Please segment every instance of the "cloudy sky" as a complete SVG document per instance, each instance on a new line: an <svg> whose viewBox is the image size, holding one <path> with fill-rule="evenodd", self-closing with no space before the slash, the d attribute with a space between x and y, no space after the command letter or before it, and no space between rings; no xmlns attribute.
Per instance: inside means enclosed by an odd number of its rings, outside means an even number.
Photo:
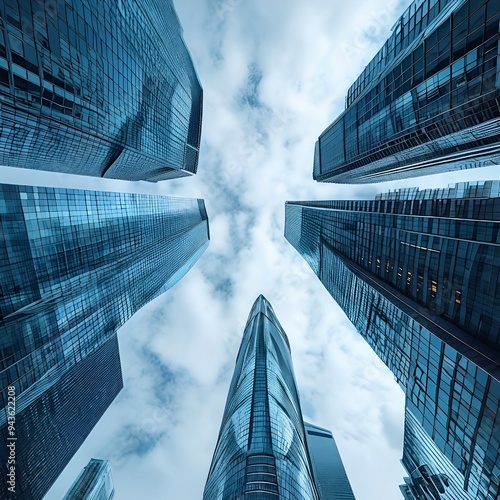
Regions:
<svg viewBox="0 0 500 500"><path fill-rule="evenodd" d="M455 180L500 178L491 168L372 186L341 186L315 183L311 177L314 142L320 133L342 110L347 89L389 35L390 29L409 2L389 0L273 0L175 0L183 31L204 90L203 136L198 176L155 184L114 181L53 174L5 169L4 181L205 198L211 227L211 246L182 282L138 312L118 333L125 387L47 495L48 500L59 500L91 457L110 459L118 499L200 499L214 449L237 351L250 306L261 292L271 303L291 342L293 361L306 420L332 429L357 499L401 499L398 487L404 474L401 464L404 396L389 372L354 329L310 269L284 238L284 200L351 198L372 198L378 192L403 186L442 187Z"/></svg>

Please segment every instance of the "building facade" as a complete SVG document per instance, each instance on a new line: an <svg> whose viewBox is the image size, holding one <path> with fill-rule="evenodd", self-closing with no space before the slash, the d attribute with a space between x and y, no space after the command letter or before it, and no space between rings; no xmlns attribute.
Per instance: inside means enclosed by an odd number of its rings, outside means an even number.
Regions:
<svg viewBox="0 0 500 500"><path fill-rule="evenodd" d="M228 395L219 435L203 496L203 500L229 500L240 498L262 500L284 498L300 500L333 498L320 495L320 489L316 483L310 458L299 398L294 376L289 343L286 335L278 321L270 304L263 296L259 296L252 307L245 329Z"/></svg>
<svg viewBox="0 0 500 500"><path fill-rule="evenodd" d="M456 169L463 169L500 163L500 65L499 34L500 6L497 0L415 0L396 23L390 37L348 91L345 110L320 136L316 144L313 177L320 182L367 183L405 178Z"/></svg>
<svg viewBox="0 0 500 500"><path fill-rule="evenodd" d="M459 472L440 450L411 412L406 409L405 415L403 456L401 462L410 476L404 478L405 484L400 487L405 500L476 500L463 490L463 481Z"/></svg>
<svg viewBox="0 0 500 500"><path fill-rule="evenodd" d="M406 394L406 406L461 476L463 490L473 498L494 499L499 490L500 389L499 380L499 291L497 286L500 261L498 238L500 201L497 181L473 185L457 185L446 190L432 191L407 190L380 196L373 201L288 202L286 206L285 236L305 259L360 333L392 372Z"/></svg>
<svg viewBox="0 0 500 500"><path fill-rule="evenodd" d="M182 37L182 30L171 0L159 1L114 0L109 2L94 0L76 0L45 2L9 0L0 4L0 108L2 119L0 130L0 165L121 179L157 181L196 173L201 130L202 106L202 91L190 57Z"/></svg>
<svg viewBox="0 0 500 500"><path fill-rule="evenodd" d="M320 499L343 500L354 500L354 496L338 449L331 431L308 423L304 422L307 443L312 465L314 476Z"/></svg>
<svg viewBox="0 0 500 500"><path fill-rule="evenodd" d="M63 499L64 500L113 500L115 493L111 473L111 468L109 462L105 460L91 459L81 472Z"/></svg>
<svg viewBox="0 0 500 500"><path fill-rule="evenodd" d="M118 329L141 307L177 283L197 260L209 244L208 220L203 200L170 198L158 196L8 185L0 185L1 244L0 249L0 357L2 361L0 373L0 427L6 430L9 387L15 388L17 414L29 413L62 378L115 336ZM44 473L43 484L51 484L63 468L54 475ZM34 440L26 438L25 447L34 449ZM29 467L18 460L18 468L31 472ZM45 439L39 442L53 450L53 445ZM17 419L18 433L23 420ZM33 476L33 481L41 480L41 476Z"/></svg>
<svg viewBox="0 0 500 500"><path fill-rule="evenodd" d="M0 483L0 498L21 500L42 499L123 387L117 336L115 334L81 361L74 364L61 373L51 373L42 380L37 389L24 396L24 404L16 406L14 427L5 426L5 410L2 408L0 431L1 440L0 459L2 466L2 477ZM15 455L14 476L6 478L6 464L11 456L12 446Z"/></svg>

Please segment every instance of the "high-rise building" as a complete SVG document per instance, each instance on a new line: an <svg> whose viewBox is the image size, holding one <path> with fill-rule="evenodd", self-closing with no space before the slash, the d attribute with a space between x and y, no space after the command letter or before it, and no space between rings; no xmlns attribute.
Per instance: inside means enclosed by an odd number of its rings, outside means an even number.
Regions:
<svg viewBox="0 0 500 500"><path fill-rule="evenodd" d="M396 23L388 40L350 88L346 98L346 109L320 136L316 144L313 177L321 182L367 183L418 176L448 170L469 168L500 163L500 105L500 62L499 37L500 3L496 0L415 0Z"/></svg>
<svg viewBox="0 0 500 500"><path fill-rule="evenodd" d="M95 459L91 459L81 472L63 499L64 500L113 500L115 493L111 473L111 468L109 462L105 460Z"/></svg>
<svg viewBox="0 0 500 500"><path fill-rule="evenodd" d="M309 423L304 422L308 447L316 485L317 486L320 499L343 500L354 500L354 496L339 452L331 431L314 425Z"/></svg>
<svg viewBox="0 0 500 500"><path fill-rule="evenodd" d="M196 173L201 130L202 106L202 90L182 36L182 30L171 0L117 0L112 2L71 0L46 2L38 0L10 0L0 3L0 109L2 118L0 140L0 165L121 179L157 181Z"/></svg>
<svg viewBox="0 0 500 500"><path fill-rule="evenodd" d="M3 409L0 414L0 462L2 466L2 479L0 483L0 498L21 500L42 499L120 391L123 385L117 338L116 334L83 359L64 370L54 370L41 380L35 388L23 395L22 404L16 404L12 413L14 420L7 420L7 416L12 414ZM15 468L11 474L10 467Z"/></svg>
<svg viewBox="0 0 500 500"><path fill-rule="evenodd" d="M499 288L500 248L498 244L500 204L499 182L460 184L444 190L404 190L379 196L373 201L288 202L286 206L285 236L305 259L360 333L393 373L406 394L406 407L461 476L461 488L473 498L495 498L499 491L500 455L500 409Z"/></svg>
<svg viewBox="0 0 500 500"><path fill-rule="evenodd" d="M67 374L80 370L79 366L90 356L110 341L128 318L144 305L177 283L197 260L209 244L208 220L203 200L170 198L159 196L7 185L0 185L0 215L2 220L0 243L0 351L1 429L5 439L10 387L14 387L16 406L16 432L34 435L23 412L32 416L44 405L48 394L55 390L54 411L61 412L64 405L77 405L74 415L93 407L100 417L106 406L93 401L95 389L87 388L88 400L73 401L73 392L56 388ZM62 456L71 457L98 419L86 429L83 425L72 434L66 432L64 425L57 427L53 418L46 421L46 436L59 430L61 441L79 442L78 446L65 448L57 461L46 460L54 469L35 475L31 466L18 455L17 468L30 475L34 491L39 491L38 481L49 487L64 467ZM50 455L56 451L52 440L26 438L23 442L23 451L28 459L43 463L38 453ZM118 378L118 369L110 372L110 377ZM58 398L69 398L64 403ZM89 371L90 381L95 380Z"/></svg>
<svg viewBox="0 0 500 500"><path fill-rule="evenodd" d="M332 452L320 445L313 449L318 459L318 474L316 478L310 458L299 398L294 376L289 342L269 303L263 296L258 296L249 315L240 347L223 417L219 436L204 492L204 500L228 500L237 498L270 499L285 498L307 500L337 499L336 496L323 496L322 491L329 492L330 484L326 483L324 487L315 482L323 480L322 469L327 459L321 454Z"/></svg>
<svg viewBox="0 0 500 500"><path fill-rule="evenodd" d="M406 409L405 414L404 441L402 464L410 476L404 479L406 483L400 487L406 500L477 500L463 491L463 480L461 475L449 460L440 450L411 412Z"/></svg>

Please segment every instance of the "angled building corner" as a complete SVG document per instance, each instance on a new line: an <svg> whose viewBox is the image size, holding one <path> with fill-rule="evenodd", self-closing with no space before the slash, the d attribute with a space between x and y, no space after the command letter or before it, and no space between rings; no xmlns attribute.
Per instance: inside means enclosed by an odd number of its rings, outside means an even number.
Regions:
<svg viewBox="0 0 500 500"><path fill-rule="evenodd" d="M496 0L452 0L430 1L415 0L396 23L388 40L349 89L346 99L346 109L319 137L315 150L313 178L321 182L352 183L369 183L400 179L461 169L500 164L500 56L498 40L499 35L500 3Z"/></svg>
<svg viewBox="0 0 500 500"><path fill-rule="evenodd" d="M182 35L182 29L172 1L149 0L142 2L131 0L104 2L98 0L54 2L51 9L44 7L44 1L15 1L0 4L0 16L4 21L0 29L0 110L2 117L2 135L0 141L0 165L116 179L156 181L192 175L197 172L201 134L203 91Z"/></svg>

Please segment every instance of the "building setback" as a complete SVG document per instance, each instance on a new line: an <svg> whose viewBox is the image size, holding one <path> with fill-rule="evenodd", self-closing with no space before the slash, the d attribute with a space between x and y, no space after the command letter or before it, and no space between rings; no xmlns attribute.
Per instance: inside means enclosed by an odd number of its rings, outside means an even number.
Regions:
<svg viewBox="0 0 500 500"><path fill-rule="evenodd" d="M500 66L499 37L500 3L496 0L415 0L394 26L392 34L381 49L350 88L346 98L346 109L320 136L316 144L313 177L320 182L367 183L406 178L457 169L470 168L500 163Z"/></svg>
<svg viewBox="0 0 500 500"><path fill-rule="evenodd" d="M204 492L203 500L228 500L236 498L270 499L287 498L299 500L343 499L343 496L329 496L330 484L318 484L325 479L313 469L294 375L288 338L279 323L270 304L263 296L259 296L253 306L248 319L239 351L222 421L220 432ZM317 471L322 469L324 457L318 457L325 451L320 445L314 448L311 454L319 458ZM332 463L341 458L334 455Z"/></svg>
<svg viewBox="0 0 500 500"><path fill-rule="evenodd" d="M393 373L406 394L406 407L461 476L461 489L474 498L495 498L499 491L499 468L500 384L499 313L500 213L499 183L459 184L444 190L404 190L379 196L373 201L286 202L285 236L305 259L360 333Z"/></svg>
<svg viewBox="0 0 500 500"><path fill-rule="evenodd" d="M0 127L0 165L121 179L155 181L194 174L197 169L202 113L202 90L182 36L182 30L171 0L159 1L118 0L113 2L71 0L49 2L12 0L0 4L0 104L2 120Z"/></svg>
<svg viewBox="0 0 500 500"><path fill-rule="evenodd" d="M117 367L101 380L88 373L87 384L112 385L106 404L94 402L95 388L88 393L88 400L74 401L73 391L56 389L64 378L83 369L79 366L98 352L114 338L118 329L141 307L177 283L197 260L208 245L209 234L207 214L202 200L170 198L159 196L7 185L0 185L0 215L2 219L0 244L0 358L2 362L0 373L0 424L3 440L7 439L6 419L9 387L15 387L16 403L16 434L31 433L28 414L34 416L37 408L46 407L45 399L55 397L53 411L60 412L59 407L76 405L75 416L89 406L97 411L88 413L94 424L73 429L62 424L53 428L49 418L46 422L49 427L39 434L41 440L23 439L23 450L29 463L47 464L43 474L32 474L33 468L18 455L17 470L30 472L28 496L36 490L42 496L54 481L105 410L121 387L121 374L116 343ZM54 451L54 441L42 437L56 432L62 443L79 443L74 446L61 445L66 454L56 461L49 458ZM112 379L120 382L113 385Z"/></svg>
<svg viewBox="0 0 500 500"><path fill-rule="evenodd" d="M109 462L105 460L95 459L91 459L81 472L63 499L64 500L111 500L115 497L115 492L111 474L111 468Z"/></svg>

